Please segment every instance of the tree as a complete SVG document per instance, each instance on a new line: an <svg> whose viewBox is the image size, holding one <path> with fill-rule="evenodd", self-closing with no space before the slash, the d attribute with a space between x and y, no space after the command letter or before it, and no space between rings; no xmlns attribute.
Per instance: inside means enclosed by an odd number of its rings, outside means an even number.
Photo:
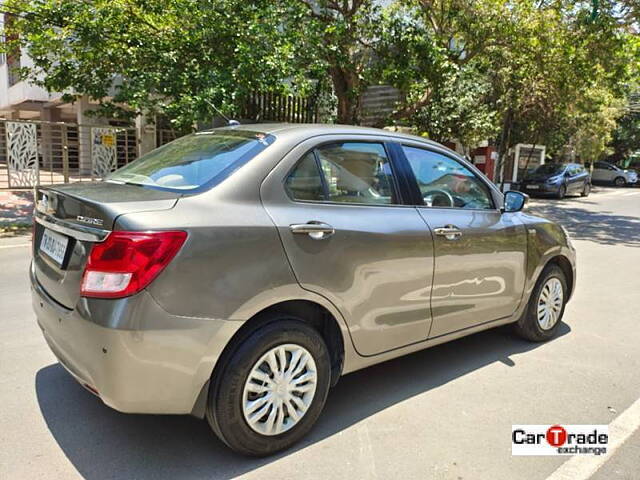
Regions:
<svg viewBox="0 0 640 480"><path fill-rule="evenodd" d="M455 138L472 147L479 139L496 138L502 159L514 143L544 143L552 153L560 153L567 143L595 154L612 129L612 113L638 74L638 39L632 32L636 0L619 3L611 0L399 0L384 3L371 0L170 0L8 0L2 7L12 18L5 26L6 49L26 48L35 64L22 72L28 79L53 91L64 91L70 99L83 93L100 102L101 112L129 117L139 113L164 113L185 129L216 114L216 109L233 116L244 99L256 91L308 92L314 80L332 85L337 101L337 120L341 123L359 123L361 96L369 83L387 82L404 91L406 101L384 123L414 126L422 133L441 141Z"/></svg>
<svg viewBox="0 0 640 480"><path fill-rule="evenodd" d="M607 145L612 139L613 134L617 126L617 121L623 111L622 108L623 104L621 99L615 98L610 92L605 89L592 88L584 91L576 112L571 117L573 122L572 127L573 132L567 143L567 147L579 160L593 162L599 160L611 150Z"/></svg>
<svg viewBox="0 0 640 480"><path fill-rule="evenodd" d="M564 5L560 3L530 10L529 20L520 23L527 26L527 34L519 38L523 41L515 43L512 51L518 54L515 66L510 61L506 61L507 68L502 77L503 84L511 99L507 112L516 113L510 122L508 135L513 141L506 146L533 139L546 145L551 153L560 154L565 145L584 145L590 129L605 139L614 125L615 111L626 90L625 85L635 73L631 67L637 50L632 39L611 17L599 16L595 22L586 5L582 9L573 4Z"/></svg>
<svg viewBox="0 0 640 480"><path fill-rule="evenodd" d="M617 123L616 127L612 134L610 145L612 152L609 158L612 162L617 162L626 158L635 152L640 151L640 112L634 111L628 113L621 117Z"/></svg>
<svg viewBox="0 0 640 480"><path fill-rule="evenodd" d="M125 116L141 113L165 113L179 126L189 128L194 122L216 116L215 108L233 116L240 100L253 91L282 90L293 84L303 89L307 83L306 76L295 67L294 56L303 34L287 22L298 23L304 12L285 2L229 0L208 1L190 0L155 1L145 0L98 0L89 2L70 0L8 0L2 7L13 20L7 25L8 49L25 48L34 61L34 67L23 71L25 78L52 91L66 92L68 99L85 94L100 102L101 112Z"/></svg>
<svg viewBox="0 0 640 480"><path fill-rule="evenodd" d="M431 10L441 10L430 2L421 2L421 7L428 3L427 15L412 3L393 6L385 12L382 33L377 43L378 61L376 65L376 74L379 79L400 89L405 95L405 101L388 120L389 123L412 126L422 133L437 141L457 139L468 146L495 135L497 128L495 112L489 110L486 99L492 88L482 64L475 58L477 50L469 50L464 45L464 40L448 29L452 23L451 19L429 16Z"/></svg>
<svg viewBox="0 0 640 480"><path fill-rule="evenodd" d="M358 124L360 113L360 98L370 79L370 70L374 52L372 45L379 32L378 26L382 9L374 0L298 0L307 10L307 14L298 26L305 34L306 44L300 57L302 65L307 65L307 72L312 74L328 74L331 80L333 91L337 99L337 122L344 124Z"/></svg>
<svg viewBox="0 0 640 480"><path fill-rule="evenodd" d="M612 128L618 102L625 90L625 83L633 74L637 49L624 26L606 8L593 17L591 3L519 0L404 0L401 7L392 7L386 18L387 27L382 38L380 56L384 60L380 77L404 91L407 100L389 120L416 126L436 140L455 138L472 147L478 139L496 136L501 160L516 143L545 144L550 154L561 154L568 143L586 155L599 155Z"/></svg>

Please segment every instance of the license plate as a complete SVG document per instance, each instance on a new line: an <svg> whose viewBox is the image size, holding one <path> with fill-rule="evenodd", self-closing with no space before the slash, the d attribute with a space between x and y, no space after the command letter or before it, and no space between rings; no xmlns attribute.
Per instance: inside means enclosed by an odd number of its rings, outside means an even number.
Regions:
<svg viewBox="0 0 640 480"><path fill-rule="evenodd" d="M539 185L527 185L526 188L529 189L538 189L540 188Z"/></svg>
<svg viewBox="0 0 640 480"><path fill-rule="evenodd" d="M51 258L61 266L63 262L67 248L69 239L65 236L52 231L48 229L45 229L40 244L40 251L44 253Z"/></svg>

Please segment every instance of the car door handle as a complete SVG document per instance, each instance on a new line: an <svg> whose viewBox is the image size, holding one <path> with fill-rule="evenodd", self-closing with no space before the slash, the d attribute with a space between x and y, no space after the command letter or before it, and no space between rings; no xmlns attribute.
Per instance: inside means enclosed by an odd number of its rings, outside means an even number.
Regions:
<svg viewBox="0 0 640 480"><path fill-rule="evenodd" d="M331 225L321 222L311 221L305 224L294 224L290 225L290 231L294 234L307 234L311 238L315 240L319 240L324 239L329 237L335 233L335 229Z"/></svg>
<svg viewBox="0 0 640 480"><path fill-rule="evenodd" d="M444 236L448 240L454 240L462 236L462 232L459 228L454 225L446 225L443 227L435 228L434 233L439 236Z"/></svg>

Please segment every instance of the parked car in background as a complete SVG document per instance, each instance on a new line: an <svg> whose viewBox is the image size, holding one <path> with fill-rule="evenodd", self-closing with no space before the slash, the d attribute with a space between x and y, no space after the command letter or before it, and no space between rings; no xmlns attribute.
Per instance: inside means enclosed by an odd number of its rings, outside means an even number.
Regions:
<svg viewBox="0 0 640 480"><path fill-rule="evenodd" d="M623 169L617 166L607 162L599 161L601 162L595 162L591 176L594 183L611 183L619 188L629 184L635 184L638 179L638 174L633 170Z"/></svg>
<svg viewBox="0 0 640 480"><path fill-rule="evenodd" d="M114 409L127 413L190 414L207 419L213 431L232 449L250 455L265 455L286 448L304 436L318 419L330 388L344 374L489 328L512 323L520 336L536 343L554 338L575 283L575 251L564 228L548 220L521 212L528 197L519 191L502 193L478 169L447 148L421 138L373 129L341 126L264 124L215 129L182 137L121 168L103 182L38 188L31 272L33 306L45 339L60 362L81 384Z"/></svg>
<svg viewBox="0 0 640 480"><path fill-rule="evenodd" d="M634 171L640 180L640 157L630 157L617 162L616 166L624 170ZM636 185L640 184L637 180Z"/></svg>
<svg viewBox="0 0 640 480"><path fill-rule="evenodd" d="M533 196L537 195L544 196L554 196L561 199L570 194L578 194L585 197L589 195L591 186L591 179L589 174L583 165L572 163L548 163L540 166L522 180L520 190Z"/></svg>

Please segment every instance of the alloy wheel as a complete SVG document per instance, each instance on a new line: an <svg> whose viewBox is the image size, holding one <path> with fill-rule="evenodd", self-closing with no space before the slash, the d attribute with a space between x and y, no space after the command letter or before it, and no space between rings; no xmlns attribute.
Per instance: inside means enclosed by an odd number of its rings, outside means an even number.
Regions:
<svg viewBox="0 0 640 480"><path fill-rule="evenodd" d="M552 277L546 282L541 290L537 307L537 318L540 328L544 330L549 330L558 322L563 305L563 289L562 284L558 278Z"/></svg>
<svg viewBox="0 0 640 480"><path fill-rule="evenodd" d="M281 344L267 351L252 367L245 383L242 399L242 407L244 418L251 429L260 434L270 436L281 434L295 426L306 413L314 398L318 379L316 365L312 355L302 346L294 344Z"/></svg>

